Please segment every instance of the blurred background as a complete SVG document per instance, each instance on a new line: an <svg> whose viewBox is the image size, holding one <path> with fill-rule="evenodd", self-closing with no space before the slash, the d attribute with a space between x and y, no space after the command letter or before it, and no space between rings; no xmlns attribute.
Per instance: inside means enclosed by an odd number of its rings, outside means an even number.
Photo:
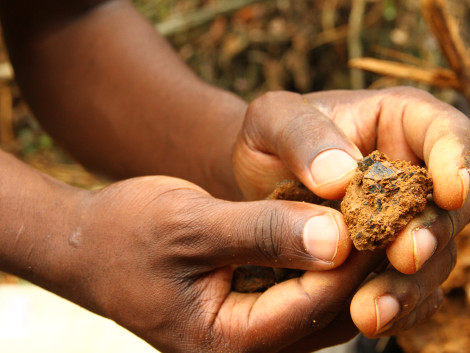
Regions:
<svg viewBox="0 0 470 353"><path fill-rule="evenodd" d="M402 63L431 74L438 68L445 68L449 66L438 42L426 22L420 1L373 0L153 0L133 0L137 9L171 42L177 52L202 79L233 92L250 101L266 91L284 89L302 93L327 89L378 88L400 85L411 85L430 91L443 100L468 112L468 104L463 95L453 88L451 83L438 87L429 83L417 82L406 70L393 77L352 69L348 65L350 59L368 57ZM60 149L42 129L29 111L16 84L4 45L0 43L0 146L36 167L70 184L87 188L101 187L106 181L88 174ZM468 49L470 41L470 0L445 0L446 7L458 25L460 37Z"/></svg>
<svg viewBox="0 0 470 353"><path fill-rule="evenodd" d="M374 0L133 0L136 7L172 44L184 61L204 80L236 93L249 101L269 90L288 90L302 93L332 89L384 88L399 85L410 85L426 90L469 115L470 89L470 0L420 1ZM89 189L101 188L110 182L83 169L44 132L29 110L16 83L4 45L0 42L0 142L2 147L34 167L72 185ZM452 24L449 33L432 27L432 19L441 12L434 4L445 4L445 20ZM10 275L0 273L0 283L30 287ZM448 60L452 50L457 50L458 62ZM2 323L2 305L0 301L0 328ZM470 270L464 273L469 284ZM4 341L0 335L0 351L5 351L1 346ZM456 49L449 45L457 41ZM21 349L7 352L23 352ZM112 351L101 348L101 352ZM42 296L34 293L35 298Z"/></svg>
<svg viewBox="0 0 470 353"><path fill-rule="evenodd" d="M133 0L137 9L171 42L177 52L198 75L205 80L235 93L250 101L266 91L284 89L302 93L327 89L374 88L409 85L430 91L440 98L466 111L469 107L463 95L449 85L438 87L429 83L418 82L405 72L405 77L393 77L352 69L348 65L350 59L369 57L403 63L430 73L437 68L445 68L449 66L437 40L426 23L420 1L367 0ZM36 167L70 184L87 188L101 187L107 182L85 172L50 139L31 114L16 84L4 45L0 43L0 146ZM461 39L468 49L470 41L470 0L445 0L446 7L458 26Z"/></svg>

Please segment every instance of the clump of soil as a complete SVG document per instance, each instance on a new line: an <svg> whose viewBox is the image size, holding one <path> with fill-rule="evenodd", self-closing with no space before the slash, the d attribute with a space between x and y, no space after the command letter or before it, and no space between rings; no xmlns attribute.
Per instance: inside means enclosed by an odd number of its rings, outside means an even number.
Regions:
<svg viewBox="0 0 470 353"><path fill-rule="evenodd" d="M295 201L306 202L316 204L321 204L324 200L316 195L300 182L296 180L285 180L277 184L275 190L266 198L269 200L282 200Z"/></svg>
<svg viewBox="0 0 470 353"><path fill-rule="evenodd" d="M297 180L284 180L277 185L275 189L267 198L269 200L284 200L291 201L304 202L321 205L323 206L332 208L340 211L340 200L327 200L320 197L315 194L299 181Z"/></svg>
<svg viewBox="0 0 470 353"><path fill-rule="evenodd" d="M235 267L232 282L232 290L237 292L244 293L263 292L273 285L287 280L293 278L300 277L305 271L280 268L274 268L249 265L243 265Z"/></svg>
<svg viewBox="0 0 470 353"><path fill-rule="evenodd" d="M402 160L392 161L382 153L375 151L368 156L359 161L357 171L347 189L346 194L341 204L341 210L343 214L355 247L359 250L373 250L387 245L395 239L399 231L404 228L410 220L425 209L427 195L432 191L432 179L425 169Z"/></svg>
<svg viewBox="0 0 470 353"><path fill-rule="evenodd" d="M356 247L360 250L373 249L383 246L394 240L398 232L418 213L423 211L426 203L426 197L432 188L432 181L426 170L404 161L391 161L382 153L375 151L358 163L359 166L343 201L333 201L320 198L297 180L286 180L278 184L275 190L266 199L314 203L342 211ZM245 265L235 267L232 283L232 290L239 292L261 292L276 284L291 278L300 276L303 271Z"/></svg>

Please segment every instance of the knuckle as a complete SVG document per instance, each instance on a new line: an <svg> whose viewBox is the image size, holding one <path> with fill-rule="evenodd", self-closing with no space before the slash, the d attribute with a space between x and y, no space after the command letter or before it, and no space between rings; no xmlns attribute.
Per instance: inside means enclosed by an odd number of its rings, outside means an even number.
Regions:
<svg viewBox="0 0 470 353"><path fill-rule="evenodd" d="M416 279L412 281L412 290L409 292L412 293L412 298L411 303L412 303L411 307L414 307L417 303L421 301L424 295L424 290L423 285L419 279Z"/></svg>
<svg viewBox="0 0 470 353"><path fill-rule="evenodd" d="M282 234L284 229L284 225L277 209L263 210L262 213L257 219L255 223L254 236L255 244L257 249L261 255L268 259L280 260L282 249L280 238L276 235L280 233Z"/></svg>
<svg viewBox="0 0 470 353"><path fill-rule="evenodd" d="M253 118L258 116L262 116L265 111L267 107L271 107L277 105L280 99L286 93L279 91L275 91L273 92L269 92L265 93L261 96L252 101L248 108L247 116Z"/></svg>
<svg viewBox="0 0 470 353"><path fill-rule="evenodd" d="M400 328L400 331L405 330L411 329L416 323L418 318L417 309L414 309L403 321L403 323Z"/></svg>
<svg viewBox="0 0 470 353"><path fill-rule="evenodd" d="M296 116L286 123L284 129L280 132L279 141L282 141L284 146L297 146L297 149L301 147L307 150L310 150L316 153L327 148L335 146L343 141L343 136L340 136L339 131L333 121L319 112L312 111L311 113ZM303 141L302 146L299 146L298 141ZM289 148L289 154L293 152L292 148Z"/></svg>
<svg viewBox="0 0 470 353"><path fill-rule="evenodd" d="M447 271L446 275L444 279L448 276L455 266L457 261L457 247L456 243L453 239L446 248L447 253L448 255L447 257L448 263L446 267Z"/></svg>
<svg viewBox="0 0 470 353"><path fill-rule="evenodd" d="M434 96L428 92L424 91L424 90L409 86L398 86L386 90L389 92L400 96L404 96L414 98L426 98L428 99Z"/></svg>
<svg viewBox="0 0 470 353"><path fill-rule="evenodd" d="M293 104L297 104L301 96L296 93L284 91L272 91L266 93L252 101L249 106L246 115L248 119L261 119L265 117L270 115L270 113L279 113L278 107L285 109Z"/></svg>
<svg viewBox="0 0 470 353"><path fill-rule="evenodd" d="M208 216L211 212L213 208L212 202L206 196L193 193L188 190L174 190L161 196L160 201L164 201L162 198L168 199L172 202L170 206L167 202L160 202L161 206L158 210L160 221L152 223L152 236L158 235L158 240L153 240L167 249L170 257L175 260L179 260L199 257L206 253L210 253L210 244L208 234L210 234L214 226Z"/></svg>
<svg viewBox="0 0 470 353"><path fill-rule="evenodd" d="M285 97L290 94L289 92L281 91L272 91L265 93L258 99L264 104L272 105L276 104Z"/></svg>

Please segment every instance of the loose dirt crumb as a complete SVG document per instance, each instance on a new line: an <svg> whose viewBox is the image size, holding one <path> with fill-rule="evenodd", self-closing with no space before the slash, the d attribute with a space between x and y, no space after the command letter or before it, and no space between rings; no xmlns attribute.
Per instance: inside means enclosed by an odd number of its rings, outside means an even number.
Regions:
<svg viewBox="0 0 470 353"><path fill-rule="evenodd" d="M432 191L432 179L425 169L400 160L392 161L382 153L375 151L360 161L356 173L347 189L346 194L341 204L341 210L343 214L355 247L359 250L372 250L385 246L393 241L400 230L404 228L413 217L425 209L427 195Z"/></svg>

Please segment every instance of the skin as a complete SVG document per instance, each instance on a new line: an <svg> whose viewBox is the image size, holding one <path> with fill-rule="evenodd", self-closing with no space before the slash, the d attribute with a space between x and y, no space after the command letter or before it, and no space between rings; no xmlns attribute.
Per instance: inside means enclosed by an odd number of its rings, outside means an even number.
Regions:
<svg viewBox="0 0 470 353"><path fill-rule="evenodd" d="M307 352L351 339L359 330L371 337L395 333L433 314L442 298L439 286L455 264L455 235L469 221L468 174L460 174L469 146L469 122L462 114L423 92L407 88L378 91L333 91L304 95L282 92L268 93L248 105L235 96L204 83L192 74L148 23L139 16L128 1L0 0L0 12L6 40L19 84L35 115L54 137L89 168L123 180L93 193L66 186L28 167L1 151L0 156L0 227L0 269L21 276L118 323L164 352ZM318 179L323 170L313 168L324 151L345 151L354 161L377 147L391 157L426 163L434 179L434 205L412 222L386 251L390 265L384 264L385 252L359 253L352 249L342 216L330 208L293 202L257 201L271 191L276 182L293 175L323 198L341 198L352 172ZM272 287L264 293L242 294L230 291L232 265L241 263L306 269L306 275ZM332 258L328 262L312 255L316 243L306 243L306 233L323 237L326 229L308 227L309 221L324 216L335 222L337 245ZM429 229L437 245L426 259L412 237L417 229ZM393 320L378 319L384 294L398 301L399 311Z"/></svg>

